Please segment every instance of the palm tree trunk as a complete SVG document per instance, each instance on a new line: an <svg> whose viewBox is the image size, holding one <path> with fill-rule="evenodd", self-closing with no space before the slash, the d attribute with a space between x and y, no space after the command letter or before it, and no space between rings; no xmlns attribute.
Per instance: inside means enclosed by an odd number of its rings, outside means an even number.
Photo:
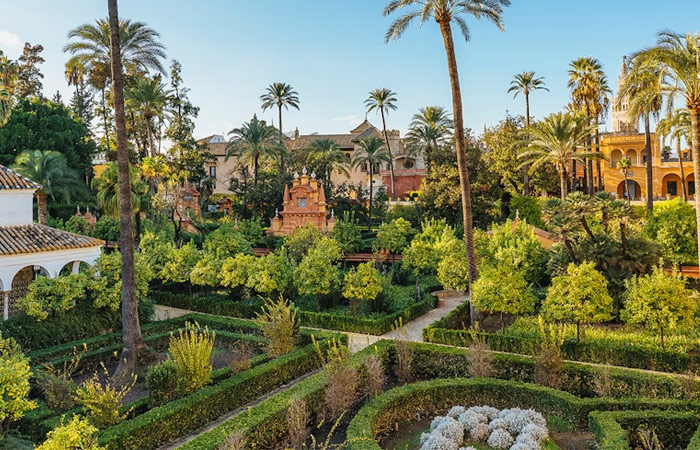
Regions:
<svg viewBox="0 0 700 450"><path fill-rule="evenodd" d="M369 201L368 222L368 231L372 232L371 231L372 217L373 195L373 161L369 160L369 171L370 175L369 186Z"/></svg>
<svg viewBox="0 0 700 450"><path fill-rule="evenodd" d="M560 191L561 201L565 201L567 194L567 183L565 170L559 170L560 180Z"/></svg>
<svg viewBox="0 0 700 450"><path fill-rule="evenodd" d="M693 107L689 107L691 123L691 149L694 169L695 189L694 195L696 207L696 220L698 228L696 229L700 230L700 193L697 189L698 185L698 177L700 173L700 104ZM698 249L699 255L698 259L700 262L700 233L698 233Z"/></svg>
<svg viewBox="0 0 700 450"><path fill-rule="evenodd" d="M36 191L37 205L37 215L38 223L42 225L47 225L48 220L48 216L47 205L48 195L42 190Z"/></svg>
<svg viewBox="0 0 700 450"><path fill-rule="evenodd" d="M681 179L682 191L684 201L688 202L688 196L684 170L683 159L681 147L681 141L680 136L676 139L677 143L677 151L679 163L679 167Z"/></svg>
<svg viewBox="0 0 700 450"><path fill-rule="evenodd" d="M155 155L155 152L153 134L150 119L146 119L146 123L147 135L149 143L149 154L152 159Z"/></svg>
<svg viewBox="0 0 700 450"><path fill-rule="evenodd" d="M646 164L646 178L647 196L646 205L647 213L650 214L653 209L653 172L651 148L650 125L649 114L645 114L644 118L645 134L645 150L647 159Z"/></svg>
<svg viewBox="0 0 700 450"><path fill-rule="evenodd" d="M592 197L594 194L595 189L594 187L593 166L593 162L592 158L588 158L587 165L587 182L588 194ZM589 153L591 152L592 144L592 138L589 132L586 141L586 152ZM592 118L590 114L590 108L587 104L586 112L587 118L587 124L590 125Z"/></svg>
<svg viewBox="0 0 700 450"><path fill-rule="evenodd" d="M109 137L109 133L107 121L107 113L105 97L105 92L106 86L103 86L101 90L103 121L104 133L106 149L108 151L110 150Z"/></svg>
<svg viewBox="0 0 700 450"><path fill-rule="evenodd" d="M394 164L393 155L390 147L386 125L385 120L384 108L382 106L380 109L381 113L383 128L383 132L388 153L389 153L390 163L390 172L391 194L391 199L396 200L395 183Z"/></svg>
<svg viewBox="0 0 700 450"><path fill-rule="evenodd" d="M471 286L478 276L474 244L472 206L470 183L466 157L466 146L463 121L463 109L460 83L450 21L442 20L439 24L444 42L446 52L453 104L454 132L456 152L460 182L463 215L465 248L468 265L469 282ZM474 326L478 320L478 314L470 301L470 313L471 325Z"/></svg>
<svg viewBox="0 0 700 450"><path fill-rule="evenodd" d="M280 144L284 146L283 132L282 121L282 105L278 105L279 130L280 137ZM284 154L280 154L280 173L282 176L285 172L285 163Z"/></svg>
<svg viewBox="0 0 700 450"><path fill-rule="evenodd" d="M626 196L629 205L631 199L630 198L629 192L628 185L627 171L625 169L624 176L624 181L623 192L623 196Z"/></svg>
<svg viewBox="0 0 700 450"><path fill-rule="evenodd" d="M524 173L523 174L523 196L530 196L530 191L529 168L530 168L529 164L525 164L523 168ZM529 129L530 125L530 113L529 96L529 92L525 92L526 114L525 121L526 119L526 128Z"/></svg>
<svg viewBox="0 0 700 450"><path fill-rule="evenodd" d="M574 159L572 162L572 192L576 192L578 190L577 169L577 160Z"/></svg>
<svg viewBox="0 0 700 450"><path fill-rule="evenodd" d="M604 189L601 168L601 161L599 157L596 161L597 183L598 187L598 191L603 191ZM600 152L600 137L598 128L596 126L595 137L595 141L596 153L599 154Z"/></svg>
<svg viewBox="0 0 700 450"><path fill-rule="evenodd" d="M119 35L119 23L117 7L117 0L108 0L111 52L111 65L114 95L114 109L117 140L118 181L120 218L120 248L122 263L122 314L123 348L120 358L120 362L114 376L120 378L124 378L135 371L138 361L139 353L146 348L142 337L139 320L135 281L134 252L134 239L133 232L129 160L124 102L122 66Z"/></svg>

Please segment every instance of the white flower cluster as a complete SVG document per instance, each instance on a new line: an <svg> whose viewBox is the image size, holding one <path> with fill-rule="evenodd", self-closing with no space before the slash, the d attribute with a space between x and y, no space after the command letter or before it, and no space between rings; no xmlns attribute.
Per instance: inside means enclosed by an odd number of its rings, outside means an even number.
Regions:
<svg viewBox="0 0 700 450"><path fill-rule="evenodd" d="M531 409L524 409L516 408L499 410L489 406L476 406L468 408L461 406L453 406L445 416L439 416L434 418L431 424L429 433L422 433L420 441L421 445L420 450L475 450L474 447L462 447L465 441L485 442L491 447L498 449L521 450L541 450L540 442L548 437L547 422L541 414Z"/></svg>

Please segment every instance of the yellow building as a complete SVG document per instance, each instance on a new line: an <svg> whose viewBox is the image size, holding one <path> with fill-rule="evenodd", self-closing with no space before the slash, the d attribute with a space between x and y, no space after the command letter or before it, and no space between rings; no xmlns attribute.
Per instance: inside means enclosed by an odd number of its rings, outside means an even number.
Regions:
<svg viewBox="0 0 700 450"><path fill-rule="evenodd" d="M645 198L647 193L645 138L644 133L639 131L636 125L628 122L627 115L628 102L624 99L619 102L614 98L612 112L612 122L613 132L602 135L601 144L601 150L605 156L606 160L601 162L601 169L605 191L616 193L622 199L624 192L624 176L617 167L617 163L623 158L629 158L632 166L627 174L629 195L632 200L637 200ZM692 163L689 158L690 154L689 150L682 150L682 155L674 155L669 152L662 152L663 146L653 132L651 136L652 172L653 176L652 191L654 199L665 199L683 195L682 186L684 182L689 196L694 195L695 189ZM620 85L627 71L626 61L623 60L622 68L620 74ZM683 175L681 175L681 163L683 167ZM680 163L679 156L683 159Z"/></svg>

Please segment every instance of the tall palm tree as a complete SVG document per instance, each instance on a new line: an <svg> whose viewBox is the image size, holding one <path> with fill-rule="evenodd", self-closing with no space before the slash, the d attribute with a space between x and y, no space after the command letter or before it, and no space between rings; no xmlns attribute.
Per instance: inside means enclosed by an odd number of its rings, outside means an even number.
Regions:
<svg viewBox="0 0 700 450"><path fill-rule="evenodd" d="M77 173L68 166L65 156L57 151L28 150L23 152L16 157L13 168L18 173L40 184L42 187L36 191L38 218L39 224L46 225L48 220L47 201L50 197L54 201L59 197L66 201L70 201L71 193L80 188L81 184Z"/></svg>
<svg viewBox="0 0 700 450"><path fill-rule="evenodd" d="M142 77L137 81L135 85L126 91L125 96L127 108L138 113L142 117L147 134L149 145L149 156L152 157L156 156L154 141L154 126L153 119L163 119L167 114L167 109L170 92L157 76L152 79L146 77Z"/></svg>
<svg viewBox="0 0 700 450"><path fill-rule="evenodd" d="M550 115L532 125L527 131L528 139L523 142L526 146L520 153L519 158L523 159L525 164L531 164L533 169L543 164L553 164L560 176L560 193L562 202L567 198L567 170L569 163L576 161L582 162L586 158L596 158L598 154L587 152L577 152L576 150L583 147L593 128L583 116L571 113L558 112Z"/></svg>
<svg viewBox="0 0 700 450"><path fill-rule="evenodd" d="M18 64L3 54L2 50L0 50L0 87L4 87L8 91L9 95L13 95L15 83L16 82L19 70Z"/></svg>
<svg viewBox="0 0 700 450"><path fill-rule="evenodd" d="M628 113L630 122L638 122L641 118L644 122L645 136L646 178L646 209L649 214L653 209L653 170L650 117L657 119L663 106L664 93L667 88L663 75L657 65L649 64L639 57L632 57L629 72L623 80L618 99L629 98Z"/></svg>
<svg viewBox="0 0 700 450"><path fill-rule="evenodd" d="M609 97L610 91L605 74L599 61L591 57L583 57L573 61L570 65L568 84L574 106L581 110L589 122L594 121L598 124L600 117L606 113L609 107ZM589 194L593 195L594 190L593 175L593 160L588 160L586 182ZM602 179L599 159L597 165L598 185L601 189ZM573 169L573 175L574 189L576 189L576 164L574 160ZM588 138L586 142L586 151L590 152L592 139ZM599 152L599 140L596 126L596 151Z"/></svg>
<svg viewBox="0 0 700 450"><path fill-rule="evenodd" d="M661 70L663 74L669 76L677 88L677 92L684 98L691 120L691 150L696 180L700 171L700 33L682 35L668 30L659 33L656 45L648 49L643 50L635 55L650 64L657 65ZM696 191L695 198L698 229L700 229L700 196ZM699 245L700 243L700 232L698 238ZM700 246L698 248L700 261Z"/></svg>
<svg viewBox="0 0 700 450"><path fill-rule="evenodd" d="M106 146L110 146L106 99L106 91L112 79L111 70L110 25L108 19L97 19L94 24L83 24L69 31L68 38L73 40L64 46L63 51L72 55L66 64L67 70L72 67L82 67L85 73L89 74L89 81L92 86L101 91L104 133ZM166 58L164 45L159 42L160 34L142 22L133 22L127 19L118 22L122 65L129 71L135 72L139 71L144 72L151 70L161 73L166 73L161 61Z"/></svg>
<svg viewBox="0 0 700 450"><path fill-rule="evenodd" d="M365 101L367 112L371 112L375 110L380 113L382 121L383 132L386 148L390 156L389 164L390 168L391 198L396 199L395 186L395 178L393 156L390 146L386 124L386 116L390 110L396 110L396 94L389 89L383 88L378 88L369 92L369 96Z"/></svg>
<svg viewBox="0 0 700 450"><path fill-rule="evenodd" d="M361 167L366 168L369 174L369 203L368 226L368 230L371 230L372 211L373 199L373 176L375 172L375 167L381 166L381 163L388 163L391 157L381 138L374 136L358 141L358 148L354 153L351 160L351 165L356 168Z"/></svg>
<svg viewBox="0 0 700 450"><path fill-rule="evenodd" d="M622 173L624 179L623 190L623 194L627 199L628 203L631 200L629 192L628 177L631 166L631 158L623 157L617 162L616 166L618 170Z"/></svg>
<svg viewBox="0 0 700 450"><path fill-rule="evenodd" d="M543 77L536 77L534 71L527 71L519 74L516 74L511 82L508 93L514 92L514 98L516 98L521 92L525 98L526 114L526 127L530 127L530 107L529 96L532 91L541 90L550 91L545 85ZM523 181L523 195L527 196L530 194L529 177L529 168L526 164L524 168Z"/></svg>
<svg viewBox="0 0 700 450"><path fill-rule="evenodd" d="M116 134L116 138L120 232L120 250L122 262L122 286L121 290L123 347L120 357L120 362L113 376L123 379L135 372L139 359L139 355L146 350L140 327L138 311L138 299L136 293L134 257L133 213L131 195L130 171L124 100L124 85L123 76L120 25L118 17L117 0L108 0L109 23L108 36L110 61ZM160 45L152 49L157 52L163 50ZM150 60L159 64L159 58ZM129 55L130 50L128 46L125 55Z"/></svg>
<svg viewBox="0 0 700 450"><path fill-rule="evenodd" d="M665 118L659 121L656 128L656 133L662 136L661 142L665 143L666 138L669 137L676 141L676 149L678 157L680 176L682 180L682 193L684 201L688 201L688 195L685 177L685 172L683 162L683 156L681 147L683 138L690 142L691 123L688 110L683 108L673 111L669 111Z"/></svg>
<svg viewBox="0 0 700 450"><path fill-rule="evenodd" d="M263 112L274 107L278 107L278 117L279 135L283 137L282 112L282 107L288 110L290 106L299 110L299 98L297 93L290 84L279 82L275 82L266 88L266 93L261 95L262 107ZM281 173L284 173L285 168L283 155L280 159L280 165Z"/></svg>
<svg viewBox="0 0 700 450"><path fill-rule="evenodd" d="M454 124L445 108L438 106L428 106L420 109L418 113L414 115L409 125L409 129L407 133L407 140L409 147L409 152L412 154L422 153L425 157L427 171L430 175L432 158L435 151L447 144L452 136Z"/></svg>
<svg viewBox="0 0 700 450"><path fill-rule="evenodd" d="M105 169L99 176L94 178L91 182L91 186L96 192L96 200L98 205L104 213L114 217L119 217L120 210L118 168L117 163L108 163ZM142 212L146 203L142 200L148 191L148 184L141 177L139 171L136 167L131 165L129 174L131 189L130 197L134 214Z"/></svg>
<svg viewBox="0 0 700 450"><path fill-rule="evenodd" d="M452 95L455 137L455 147L459 172L463 214L465 247L469 271L470 283L476 280L478 276L474 246L471 189L467 166L466 153L467 144L465 139L462 97L452 31L453 24L457 26L465 40L469 42L470 32L464 16L472 16L477 19L484 17L495 24L500 30L504 29L502 18L503 7L510 5L510 0L491 0L487 1L469 0L391 0L384 10L384 16L399 11L407 11L392 23L385 36L386 42L400 38L411 23L418 18L421 25L430 19L435 20L440 29L445 48ZM476 311L471 307L471 320L473 326L476 321Z"/></svg>
<svg viewBox="0 0 700 450"><path fill-rule="evenodd" d="M333 170L338 170L347 176L350 176L346 166L348 162L347 158L336 142L331 139L320 139L313 142L308 148L309 156L309 162L315 165L320 172L324 186L329 187Z"/></svg>

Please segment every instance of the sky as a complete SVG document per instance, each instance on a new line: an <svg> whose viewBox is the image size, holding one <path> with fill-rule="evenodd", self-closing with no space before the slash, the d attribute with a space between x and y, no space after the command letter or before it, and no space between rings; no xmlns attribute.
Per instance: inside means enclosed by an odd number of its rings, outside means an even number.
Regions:
<svg viewBox="0 0 700 450"><path fill-rule="evenodd" d="M412 117L421 106L436 105L452 107L443 42L435 22L411 26L400 40L384 44L384 34L393 18L381 16L387 0L119 0L120 17L144 22L159 32L169 58L180 61L185 85L191 89L190 100L201 109L195 130L196 137L227 133L255 115L277 123L276 111L261 112L259 97L271 82L289 82L299 93L301 109L284 112L283 129L290 132L298 127L301 133L346 133L365 118L364 100L371 89L385 87L396 92L398 109L389 114L387 127L405 132ZM472 37L469 43L455 35L465 114L465 125L479 132L503 119L507 111L524 115L524 100L506 92L514 74L531 69L544 78L550 92L540 91L531 95L531 113L536 119L561 109L568 103L567 74L569 62L584 55L599 58L615 92L622 56L655 43L656 33L663 29L692 33L700 27L700 3L696 0L653 1L647 0L514 0L504 13L505 32L498 31L492 23L467 17ZM0 0L0 48L11 58L19 57L24 42L44 45L44 95L50 97L58 90L66 100L73 90L65 83L64 66L68 57L63 51L69 29L107 15L106 0ZM367 118L377 126L382 121L373 111Z"/></svg>

